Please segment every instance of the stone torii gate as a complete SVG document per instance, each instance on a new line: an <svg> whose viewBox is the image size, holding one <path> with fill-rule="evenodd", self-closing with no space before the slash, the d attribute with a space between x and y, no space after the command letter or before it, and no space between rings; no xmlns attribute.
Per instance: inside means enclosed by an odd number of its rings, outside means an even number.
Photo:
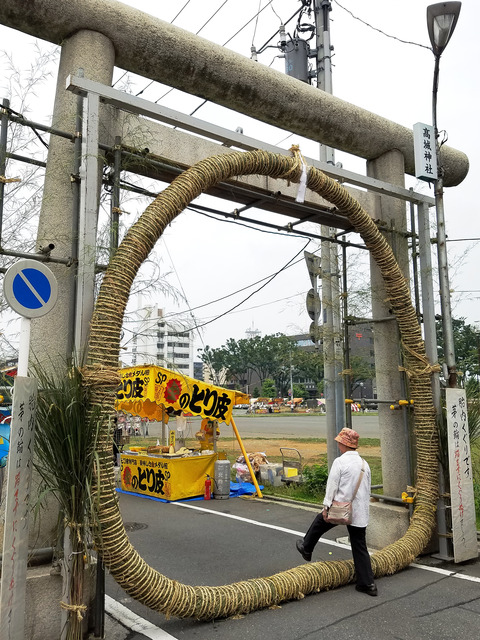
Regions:
<svg viewBox="0 0 480 640"><path fill-rule="evenodd" d="M364 158L367 162L367 174L375 179L403 187L405 173L414 175L413 135L411 130L259 64L154 17L112 0L78 0L74 3L63 0L38 0L34 1L3 0L0 6L0 23L62 46L52 127L69 131L75 131L76 97L65 90L65 78L83 68L85 78L110 86L115 66L185 91L339 150ZM55 252L61 255L71 255L73 200L70 177L74 151L71 142L58 138L52 138L48 156L44 195L39 228L39 245L56 238ZM59 283L59 296L55 316L48 316L48 331L46 321L38 320L33 327L32 343L37 356L56 354L68 355L74 284L63 268L55 268ZM407 484L407 464L404 454L403 424L400 414L381 407L379 413L384 461L384 490L387 495L399 496ZM397 356L397 330L394 321L376 324L375 338L378 396L385 398L399 398L403 396ZM389 196L376 195L371 216L390 221L399 233L406 229L404 202ZM468 171L468 159L462 152L443 146L442 161L445 171L444 186L456 186L464 179ZM389 312L379 271L372 267L373 311L374 319L386 318ZM404 274L409 277L406 239L399 248L397 257ZM110 140L116 135L107 111L101 117L101 124ZM406 522L396 520L397 524L389 533L395 540ZM333 176L332 166L324 165L324 172ZM381 524L381 532L385 537L385 526Z"/></svg>

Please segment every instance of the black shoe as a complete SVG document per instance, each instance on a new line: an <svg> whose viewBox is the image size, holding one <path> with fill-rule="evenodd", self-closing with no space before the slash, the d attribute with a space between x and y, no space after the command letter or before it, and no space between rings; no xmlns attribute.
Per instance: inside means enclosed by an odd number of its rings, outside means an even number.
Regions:
<svg viewBox="0 0 480 640"><path fill-rule="evenodd" d="M365 593L370 596L376 596L378 595L378 591L376 586L374 583L370 585L356 585L356 590L360 592Z"/></svg>
<svg viewBox="0 0 480 640"><path fill-rule="evenodd" d="M310 562L312 557L312 553L309 553L305 551L303 541L301 540L297 540L296 543L296 547L298 551L302 556L305 561Z"/></svg>

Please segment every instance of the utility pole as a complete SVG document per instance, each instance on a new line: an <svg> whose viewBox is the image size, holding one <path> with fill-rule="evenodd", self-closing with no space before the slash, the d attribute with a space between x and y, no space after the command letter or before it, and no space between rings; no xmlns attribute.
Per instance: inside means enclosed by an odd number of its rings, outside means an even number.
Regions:
<svg viewBox="0 0 480 640"><path fill-rule="evenodd" d="M321 249L323 279L322 284L322 299L324 326L323 336L324 358L324 387L327 423L327 453L329 467L339 454L334 439L344 425L344 392L341 374L343 367L343 356L341 344L341 326L339 299L338 256L337 244L323 239ZM330 38L330 12L332 8L330 0L314 0L316 39L316 64L317 88L331 94L333 93L331 56L332 48ZM335 165L333 148L320 144L320 160L329 164ZM327 226L321 226L321 236L333 237L335 230Z"/></svg>

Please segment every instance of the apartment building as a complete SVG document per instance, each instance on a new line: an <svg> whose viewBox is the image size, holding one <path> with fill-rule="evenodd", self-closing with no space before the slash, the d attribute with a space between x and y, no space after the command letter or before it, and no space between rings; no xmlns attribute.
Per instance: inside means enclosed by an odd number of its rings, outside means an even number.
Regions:
<svg viewBox="0 0 480 640"><path fill-rule="evenodd" d="M134 318L129 329L133 333L127 359L131 361L131 366L147 364L161 366L185 375L194 377L193 352L193 331L178 321L166 317L163 309L158 308L158 305L149 305L138 309L134 314Z"/></svg>

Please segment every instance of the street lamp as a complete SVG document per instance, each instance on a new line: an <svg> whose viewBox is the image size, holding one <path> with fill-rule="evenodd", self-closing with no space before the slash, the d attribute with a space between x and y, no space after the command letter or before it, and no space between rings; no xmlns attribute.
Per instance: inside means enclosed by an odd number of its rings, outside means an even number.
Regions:
<svg viewBox="0 0 480 640"><path fill-rule="evenodd" d="M439 76L439 66L440 58L448 43L454 31L461 8L461 2L442 2L427 7L427 26L435 61L432 97L432 115L435 138L435 146L438 171L438 176L435 182L435 194L437 225L437 251L439 267L440 292L445 358L446 365L448 370L448 386L454 388L457 384L457 373L456 369L450 297L450 287L449 283L443 196L443 168L440 161L440 152L439 135L437 125L437 99Z"/></svg>

